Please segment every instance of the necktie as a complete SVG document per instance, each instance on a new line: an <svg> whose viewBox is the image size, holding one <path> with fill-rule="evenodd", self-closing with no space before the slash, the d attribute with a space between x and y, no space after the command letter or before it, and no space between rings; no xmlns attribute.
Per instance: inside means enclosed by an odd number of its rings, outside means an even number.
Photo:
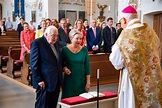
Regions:
<svg viewBox="0 0 162 108"><path fill-rule="evenodd" d="M68 34L67 30L68 29L64 28L64 32L67 34Z"/></svg>
<svg viewBox="0 0 162 108"><path fill-rule="evenodd" d="M94 27L93 31L95 38L96 36L96 29Z"/></svg>
<svg viewBox="0 0 162 108"><path fill-rule="evenodd" d="M59 57L58 59L58 54L54 45L51 45L51 47L58 61Z"/></svg>
<svg viewBox="0 0 162 108"><path fill-rule="evenodd" d="M114 42L113 31L112 27L110 27L111 33L111 43L113 46Z"/></svg>

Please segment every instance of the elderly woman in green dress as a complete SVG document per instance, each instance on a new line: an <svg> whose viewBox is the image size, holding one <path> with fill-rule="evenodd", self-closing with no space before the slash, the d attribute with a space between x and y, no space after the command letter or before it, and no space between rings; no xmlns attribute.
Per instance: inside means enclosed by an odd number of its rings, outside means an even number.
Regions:
<svg viewBox="0 0 162 108"><path fill-rule="evenodd" d="M77 96L82 93L89 91L90 87L90 75L91 71L90 69L89 58L87 49L81 46L80 44L82 40L82 36L80 32L78 30L74 29L70 31L69 36L71 40L71 44L66 45L68 46L63 47L62 52L63 58L64 74L65 72L64 77L62 94L62 98L66 98L70 97Z"/></svg>

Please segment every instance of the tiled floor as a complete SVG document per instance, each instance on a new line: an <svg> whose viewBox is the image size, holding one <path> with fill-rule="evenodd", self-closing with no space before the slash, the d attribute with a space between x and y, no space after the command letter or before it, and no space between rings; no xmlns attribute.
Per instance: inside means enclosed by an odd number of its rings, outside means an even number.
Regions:
<svg viewBox="0 0 162 108"><path fill-rule="evenodd" d="M31 87L25 85L19 82L7 77L6 75L0 73L0 108L34 108L35 96L35 92L34 92L35 90ZM100 88L100 92L105 91L117 92L117 88L118 84L114 83L116 84L101 85ZM90 91L95 91L96 89L96 87L92 87L91 86ZM61 98L61 94L60 92L60 96ZM60 97L59 100L60 102ZM58 107L59 108L59 104Z"/></svg>

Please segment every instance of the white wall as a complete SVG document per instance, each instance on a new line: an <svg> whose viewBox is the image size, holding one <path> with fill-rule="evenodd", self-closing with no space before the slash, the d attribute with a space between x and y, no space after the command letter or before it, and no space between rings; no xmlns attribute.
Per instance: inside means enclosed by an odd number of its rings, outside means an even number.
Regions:
<svg viewBox="0 0 162 108"><path fill-rule="evenodd" d="M7 20L7 17L10 17L11 22L12 20L12 12L14 9L13 5L11 5L13 2L13 0L5 0L0 2L2 2L2 18L4 18L4 16ZM15 27L16 29L17 22L13 22L14 29Z"/></svg>
<svg viewBox="0 0 162 108"><path fill-rule="evenodd" d="M53 18L58 19L58 6L59 6L58 2L59 4L58 0L48 0L48 11L47 9L48 14L48 18L55 19Z"/></svg>
<svg viewBox="0 0 162 108"><path fill-rule="evenodd" d="M85 11L85 7L84 6L74 5L68 5L63 4L59 5L58 0L25 0L25 20L26 22L30 22L32 20L31 17L31 11L35 11L36 9L36 23L35 21L34 25L38 25L42 17L43 18L54 18L58 19L58 11L56 10L68 10L77 11L77 15L79 11ZM98 3L102 5L106 5L110 6L110 10L109 12L108 7L104 9L105 22L107 18L111 16L113 19L114 17L114 22L117 22L117 7L116 0L96 0L96 4ZM11 18L12 21L12 11L14 10L14 6L10 4L14 4L13 1L15 0L0 0L0 2L2 2L3 13L2 17L6 17L6 19L9 15ZM97 4L95 8L96 11L93 16L93 18L97 18L99 15L99 10L97 6ZM13 22L14 28L16 28L18 23L19 23L19 18L17 17L15 22ZM38 5L40 1L42 2L43 6L41 12L38 8ZM35 5L36 7L33 6L34 1L35 2L37 1L36 5ZM90 18L87 14L86 17L89 21L90 19ZM77 18L78 20L78 15Z"/></svg>
<svg viewBox="0 0 162 108"><path fill-rule="evenodd" d="M104 10L105 22L109 16L110 17L114 18L114 22L117 22L117 6L116 2L117 4L116 0L96 0L96 3L95 12L92 17L95 18L97 18L99 15L99 11L100 11L97 6L97 4L103 5L107 5L107 6ZM74 5L64 4L60 4L59 6L59 10L64 10L77 11L77 13L80 11L85 11L85 6ZM90 16L86 14L85 16L87 20L88 19L90 22ZM109 5L110 7L110 12L109 9ZM78 20L78 15L77 18Z"/></svg>
<svg viewBox="0 0 162 108"><path fill-rule="evenodd" d="M139 19L143 22L144 22L148 23L153 29L153 22L154 14L162 13L162 0L155 0L154 2L151 0L138 0L139 2L138 6L137 11L141 13L140 18L142 19ZM118 9L120 15L121 10L128 5L128 1L130 0L119 0Z"/></svg>
<svg viewBox="0 0 162 108"><path fill-rule="evenodd" d="M31 11L36 11L36 22L33 24L37 26L39 23L42 17L43 18L58 18L58 1L56 0L42 0L41 1L43 5L42 10L41 12L38 8L38 5L40 1L40 0L25 0L25 21L29 23L32 19L31 18ZM12 11L14 11L14 6L10 4L14 4L14 2L13 1L15 0L4 0L4 1L0 1L1 2L2 2L2 10L3 10L2 14L2 18L5 17L7 18L8 16L12 19L10 20L13 21L12 16ZM19 17L17 17L15 22L13 22L13 23L15 30L17 27L18 22L19 24ZM34 6L34 2L37 1L39 1L35 3L37 4Z"/></svg>
<svg viewBox="0 0 162 108"><path fill-rule="evenodd" d="M139 9L141 10L141 21L144 22L148 23L153 29L153 19L154 21L153 17L154 19L154 14L162 13L162 0L155 0L154 2L151 0L147 1L149 0L142 0L141 3L141 5L139 5Z"/></svg>
<svg viewBox="0 0 162 108"><path fill-rule="evenodd" d="M116 23L117 11L116 6L117 8L116 0L96 0L96 3L98 3L102 5L105 5L106 3L107 6L104 11L105 21L106 21L108 17L112 17ZM99 11L100 11L97 6L96 4L96 14L95 12L94 16L96 19L99 15ZM109 11L109 7L110 5L110 9Z"/></svg>

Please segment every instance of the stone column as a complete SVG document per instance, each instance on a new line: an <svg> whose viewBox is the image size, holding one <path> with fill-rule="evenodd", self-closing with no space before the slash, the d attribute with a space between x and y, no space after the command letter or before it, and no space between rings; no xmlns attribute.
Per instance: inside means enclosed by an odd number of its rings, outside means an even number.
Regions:
<svg viewBox="0 0 162 108"><path fill-rule="evenodd" d="M47 18L54 19L58 19L58 15L59 5L59 0L48 0L47 14Z"/></svg>

